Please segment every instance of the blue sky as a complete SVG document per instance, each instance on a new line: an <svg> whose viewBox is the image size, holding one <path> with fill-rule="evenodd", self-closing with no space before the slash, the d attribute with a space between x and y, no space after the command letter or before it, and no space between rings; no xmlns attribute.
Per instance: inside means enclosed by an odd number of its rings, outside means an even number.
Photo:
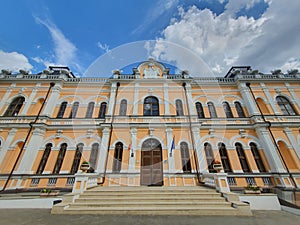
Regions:
<svg viewBox="0 0 300 225"><path fill-rule="evenodd" d="M88 72L91 65L97 64L101 73L101 65L108 65L101 76L108 77L112 68L120 68L138 61L142 61L150 57L160 61L173 64L179 68L191 70L192 74L203 73L203 69L196 66L194 62L200 61L216 75L223 77L232 65L247 65L266 73L276 69L288 70L300 68L300 31L299 27L300 15L297 11L300 7L299 1L289 0L208 0L112 0L108 1L100 0L73 1L69 0L2 0L0 4L1 8L0 21L0 69L8 69L14 71L22 69L37 73L45 69L50 65L61 65L68 66L78 77ZM149 39L152 43L151 48L139 55L141 48L146 47ZM122 58L117 64L114 60L108 62L112 55Z"/></svg>

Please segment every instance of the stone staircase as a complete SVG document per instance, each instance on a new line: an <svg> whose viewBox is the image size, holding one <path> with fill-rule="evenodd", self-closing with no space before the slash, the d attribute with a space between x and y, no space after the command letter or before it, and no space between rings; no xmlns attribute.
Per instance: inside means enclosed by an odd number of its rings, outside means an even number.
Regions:
<svg viewBox="0 0 300 225"><path fill-rule="evenodd" d="M147 215L235 215L248 216L252 215L249 205L239 202L236 197L232 198L232 194L230 198L235 201L227 201L221 194L216 192L215 190L200 186L194 187L103 187L99 186L88 190L81 194L68 194L64 196L62 202L53 206L51 213L54 214L124 214Z"/></svg>

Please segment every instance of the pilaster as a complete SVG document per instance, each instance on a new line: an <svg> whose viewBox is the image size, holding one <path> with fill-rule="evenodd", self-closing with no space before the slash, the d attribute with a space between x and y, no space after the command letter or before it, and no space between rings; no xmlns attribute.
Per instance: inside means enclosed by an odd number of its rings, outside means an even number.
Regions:
<svg viewBox="0 0 300 225"><path fill-rule="evenodd" d="M33 100L36 95L38 88L40 85L41 84L37 84L35 88L33 88L33 89L28 100L25 105L21 113L19 114L22 116L26 116L27 113L29 108L31 107L32 103Z"/></svg>
<svg viewBox="0 0 300 225"><path fill-rule="evenodd" d="M109 137L110 133L110 129L109 127L105 127L103 130L102 134L102 139L100 148L100 152L97 164L97 167L96 172L102 174L104 173L105 169L105 165L108 152L107 153Z"/></svg>
<svg viewBox="0 0 300 225"><path fill-rule="evenodd" d="M115 102L116 101L115 96L117 89L116 83L114 83L116 82L112 83L110 93L110 97L108 107L107 115L110 115L110 117L113 113L113 109Z"/></svg>
<svg viewBox="0 0 300 225"><path fill-rule="evenodd" d="M274 114L279 115L280 113L277 109L276 105L268 89L263 82L262 84L261 82L261 86L268 100L268 101L270 104L274 113Z"/></svg>
<svg viewBox="0 0 300 225"><path fill-rule="evenodd" d="M297 141L292 132L289 128L285 127L287 128L284 128L284 132L288 138L294 149L299 159L300 159L300 147L297 142Z"/></svg>
<svg viewBox="0 0 300 225"><path fill-rule="evenodd" d="M133 115L137 115L138 113L139 97L139 83L136 82L135 85L134 89L134 93L133 108Z"/></svg>
<svg viewBox="0 0 300 225"><path fill-rule="evenodd" d="M12 128L8 133L8 135L5 141L4 142L4 143L0 152L0 163L1 165L2 161L4 158L10 145L11 145L12 141L14 138L17 130L16 128Z"/></svg>
<svg viewBox="0 0 300 225"><path fill-rule="evenodd" d="M192 130L194 141L195 146L198 160L198 167L201 173L202 172L208 172L207 164L206 160L206 156L205 158L204 153L201 147L200 132L200 127L198 126L194 126L193 125Z"/></svg>
<svg viewBox="0 0 300 225"><path fill-rule="evenodd" d="M45 129L35 128L32 133L32 135L27 146L26 147L26 151L24 148L24 153L22 158L21 159L19 166L15 172L17 174L31 174L35 171L32 171L32 168L37 156L38 152L41 147L43 139L45 134Z"/></svg>
<svg viewBox="0 0 300 225"><path fill-rule="evenodd" d="M173 135L172 128L167 127L166 130L167 141L168 151L168 159L169 173L176 173L175 165L174 154L174 148L172 151L173 151L171 155L171 150L173 138Z"/></svg>
<svg viewBox="0 0 300 225"><path fill-rule="evenodd" d="M271 171L269 172L274 172L285 173L286 171L283 165L277 152L277 150L274 144L269 135L269 133L266 128L262 127L260 127L255 129L262 142L263 147L264 149L264 151L269 163Z"/></svg>
<svg viewBox="0 0 300 225"><path fill-rule="evenodd" d="M253 98L248 87L247 87L245 83L240 83L238 86L238 88L243 98L243 100L245 103L245 104L250 116L255 115L260 115L260 114L256 106L255 100Z"/></svg>
<svg viewBox="0 0 300 225"><path fill-rule="evenodd" d="M166 116L170 115L169 101L168 90L168 83L166 82L164 82L164 98L165 114Z"/></svg>
<svg viewBox="0 0 300 225"><path fill-rule="evenodd" d="M14 84L12 84L7 90L5 94L2 98L0 102L0 112L2 111L2 107L4 106L8 99L12 91L14 86L16 85ZM4 113L3 111L2 115Z"/></svg>
<svg viewBox="0 0 300 225"><path fill-rule="evenodd" d="M190 114L192 115L196 115L194 108L195 108L193 103L191 91L191 87L190 83L187 83L186 86L186 92L188 101L189 102L185 103L189 105Z"/></svg>
<svg viewBox="0 0 300 225"><path fill-rule="evenodd" d="M299 98L292 87L288 84L290 83L286 83L286 86L291 95L293 99L293 103L296 103L298 107L299 110L300 108L300 100Z"/></svg>
<svg viewBox="0 0 300 225"><path fill-rule="evenodd" d="M45 107L41 115L47 116L51 117L54 111L56 105L59 99L60 93L62 89L61 84L57 84L56 82L56 84L52 89L50 96L48 99L48 100L45 105Z"/></svg>
<svg viewBox="0 0 300 225"><path fill-rule="evenodd" d="M137 129L135 128L131 128L130 132L131 136L131 145L130 154L129 152L130 156L129 161L128 172L136 172L135 164L136 162L136 151L137 135Z"/></svg>

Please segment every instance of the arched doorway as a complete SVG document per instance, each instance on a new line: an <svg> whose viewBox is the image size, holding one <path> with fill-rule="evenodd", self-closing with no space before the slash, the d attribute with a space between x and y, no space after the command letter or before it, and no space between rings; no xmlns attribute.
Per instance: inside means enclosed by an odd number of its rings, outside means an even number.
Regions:
<svg viewBox="0 0 300 225"><path fill-rule="evenodd" d="M162 152L162 148L160 142L155 139L151 138L143 142L142 146L141 157L141 171L140 184L146 186L162 186L163 184L163 177Z"/></svg>

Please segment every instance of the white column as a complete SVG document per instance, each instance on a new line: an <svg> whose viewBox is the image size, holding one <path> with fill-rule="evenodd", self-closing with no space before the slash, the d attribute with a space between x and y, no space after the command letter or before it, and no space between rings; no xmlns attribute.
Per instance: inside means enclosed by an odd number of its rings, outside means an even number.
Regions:
<svg viewBox="0 0 300 225"><path fill-rule="evenodd" d="M169 169L169 173L176 173L175 165L174 154L174 148L172 151L172 156L170 156L170 152L172 144L173 137L172 128L166 128L167 143L168 153L168 161Z"/></svg>
<svg viewBox="0 0 300 225"><path fill-rule="evenodd" d="M2 98L0 102L0 112L2 108L5 104L6 106L6 101L7 101L13 89L14 86L15 88L15 84L12 84L11 87L8 88L6 92Z"/></svg>
<svg viewBox="0 0 300 225"><path fill-rule="evenodd" d="M189 104L190 114L192 115L196 115L195 112L194 108L195 108L193 103L191 91L191 87L190 83L187 83L186 86L186 91L187 95L188 103L185 104Z"/></svg>
<svg viewBox="0 0 300 225"><path fill-rule="evenodd" d="M290 87L289 83L286 83L286 86L292 97L293 98L292 103L294 103L298 105L298 108L300 108L300 100L298 96L297 95L296 93L295 95L294 89L291 87Z"/></svg>
<svg viewBox="0 0 300 225"><path fill-rule="evenodd" d="M294 136L292 131L288 128L284 128L284 133L286 134L294 149L295 150L298 157L300 160L300 147L297 142L296 138Z"/></svg>
<svg viewBox="0 0 300 225"><path fill-rule="evenodd" d="M169 101L168 90L168 83L166 82L164 82L164 98L165 114L166 116L170 115Z"/></svg>
<svg viewBox="0 0 300 225"><path fill-rule="evenodd" d="M19 174L31 174L35 172L31 170L33 169L32 168L37 156L38 152L39 151L42 144L45 133L45 129L35 128L32 133L32 135L26 147L26 149L24 149L24 153L22 158L21 159L19 166L14 173Z"/></svg>
<svg viewBox="0 0 300 225"><path fill-rule="evenodd" d="M256 131L262 142L263 148L264 148L264 152L267 158L270 165L271 172L278 172L282 173L286 172L286 171L277 152L277 150L274 144L269 135L269 133L266 128L260 127L261 128L256 128Z"/></svg>
<svg viewBox="0 0 300 225"><path fill-rule="evenodd" d="M17 130L16 128L12 128L8 133L8 135L6 139L3 144L2 148L0 152L0 163L1 165L2 161L4 158L6 154L8 149L12 142L15 136Z"/></svg>
<svg viewBox="0 0 300 225"><path fill-rule="evenodd" d="M109 127L105 127L102 132L102 139L100 148L100 152L97 164L97 167L96 172L99 173L104 173L105 167L106 166L105 164L108 152L107 153L108 148L108 144L110 132L110 128Z"/></svg>
<svg viewBox="0 0 300 225"><path fill-rule="evenodd" d="M25 105L21 113L19 114L22 116L26 116L27 113L29 108L31 107L32 103L33 100L37 92L37 90L40 85L41 84L37 84L35 88L33 88L33 89L28 100ZM36 114L38 113L37 111Z"/></svg>
<svg viewBox="0 0 300 225"><path fill-rule="evenodd" d="M274 114L278 115L281 114L277 109L276 105L268 89L263 82L262 84L261 82L261 86L268 100L268 101L270 104L274 113Z"/></svg>
<svg viewBox="0 0 300 225"><path fill-rule="evenodd" d="M115 81L114 83L112 83L111 89L109 102L108 105L108 110L107 115L112 116L113 112L113 108L116 100L115 97L116 92L117 88Z"/></svg>
<svg viewBox="0 0 300 225"><path fill-rule="evenodd" d="M238 86L238 88L242 96L245 103L245 104L250 116L255 115L260 115L260 114L256 106L256 104L251 93L250 92L249 88L247 87L245 83L240 83Z"/></svg>
<svg viewBox="0 0 300 225"><path fill-rule="evenodd" d="M198 160L198 167L200 171L198 172L208 172L206 163L206 159L204 155L203 151L201 147L200 134L200 127L193 127L192 130L194 140L195 148Z"/></svg>
<svg viewBox="0 0 300 225"><path fill-rule="evenodd" d="M135 83L134 95L133 104L133 115L138 115L138 108L139 102L140 100L138 94L139 96L139 83Z"/></svg>
<svg viewBox="0 0 300 225"><path fill-rule="evenodd" d="M56 105L59 99L60 93L62 89L61 84L56 83L54 87L53 87L49 98L45 105L45 107L41 115L43 115L51 117L54 111Z"/></svg>
<svg viewBox="0 0 300 225"><path fill-rule="evenodd" d="M130 132L131 134L131 145L132 145L129 153L130 157L129 155L129 161L128 172L136 172L135 164L136 162L136 151L137 145L136 147L137 141L137 129L135 128L131 128ZM131 153L133 153L134 154L132 158Z"/></svg>

